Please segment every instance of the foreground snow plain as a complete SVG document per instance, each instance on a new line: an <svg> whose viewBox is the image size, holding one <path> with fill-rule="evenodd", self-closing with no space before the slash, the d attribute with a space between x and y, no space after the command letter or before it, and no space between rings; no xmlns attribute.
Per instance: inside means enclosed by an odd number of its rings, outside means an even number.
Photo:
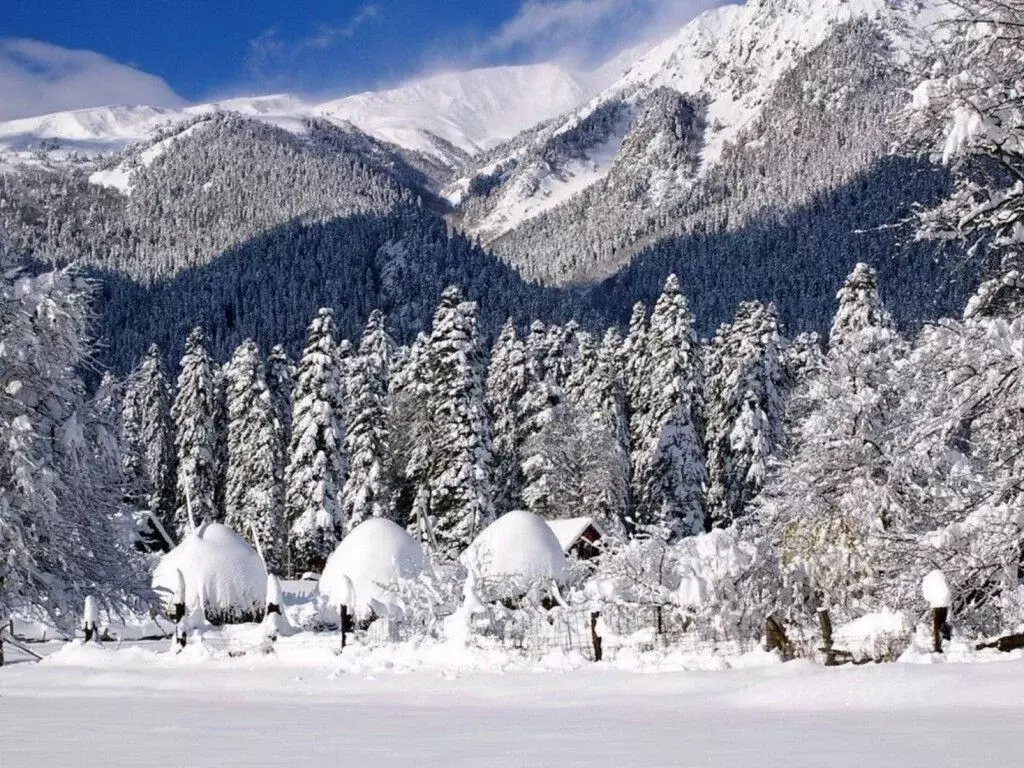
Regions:
<svg viewBox="0 0 1024 768"><path fill-rule="evenodd" d="M760 652L729 660L685 656L621 657L611 664L592 664L574 656L551 656L539 662L518 661L505 654L435 645L348 649L338 657L335 637L306 635L280 639L273 654L229 657L226 646L192 646L179 656L168 655L166 642L84 647L51 645L44 663L16 663L0 669L0 728L4 765L47 766L72 760L85 765L276 766L288 765L469 767L506 766L654 767L659 766L823 766L929 767L1014 765L1024 747L1019 718L1024 704L1024 659L995 653L959 663L899 663L830 669L799 661L782 665ZM923 653L912 660L933 661Z"/></svg>

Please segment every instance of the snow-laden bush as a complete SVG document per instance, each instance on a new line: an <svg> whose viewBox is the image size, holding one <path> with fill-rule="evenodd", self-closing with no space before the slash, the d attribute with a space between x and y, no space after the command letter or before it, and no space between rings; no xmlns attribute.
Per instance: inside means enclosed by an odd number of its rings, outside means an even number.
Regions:
<svg viewBox="0 0 1024 768"><path fill-rule="evenodd" d="M376 616L398 617L405 611L397 588L402 582L416 579L425 567L424 553L419 543L395 523L384 518L371 518L358 525L346 536L329 557L318 584L318 590L325 598L328 612L337 610L337 606L345 599L344 593L347 589L345 578L350 580L355 593L352 608L358 619L363 620Z"/></svg>
<svg viewBox="0 0 1024 768"><path fill-rule="evenodd" d="M264 613L266 592L267 574L263 563L257 552L229 527L218 523L206 523L188 533L177 546L161 558L153 573L152 586L168 603L177 588L179 570L184 579L186 608L190 611L199 609L203 611L207 620L214 624L260 621Z"/></svg>
<svg viewBox="0 0 1024 768"><path fill-rule="evenodd" d="M543 519L527 511L515 510L504 515L483 531L461 556L462 563L474 574L478 597L487 602L520 598L538 589L545 589L553 583L564 584L567 577L566 559L557 538Z"/></svg>
<svg viewBox="0 0 1024 768"><path fill-rule="evenodd" d="M728 529L718 529L707 534L684 539L676 545L675 552L681 582L676 593L677 604L699 625L722 637L757 634L764 620L763 611L753 603L745 577L757 559L757 549L751 541L744 540L734 525Z"/></svg>

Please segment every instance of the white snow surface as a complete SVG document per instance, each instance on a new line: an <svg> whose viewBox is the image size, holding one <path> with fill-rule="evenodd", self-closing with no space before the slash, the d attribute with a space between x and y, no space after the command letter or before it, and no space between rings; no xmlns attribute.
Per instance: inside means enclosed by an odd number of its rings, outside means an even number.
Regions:
<svg viewBox="0 0 1024 768"><path fill-rule="evenodd" d="M490 525L475 539L461 556L461 561L480 578L488 581L495 585L507 584L514 595L524 586L532 582L549 581L564 583L566 575L566 560L561 544L548 524L539 516L524 510L514 510L503 515Z"/></svg>
<svg viewBox="0 0 1024 768"><path fill-rule="evenodd" d="M354 528L341 542L328 559L318 584L318 590L332 608L342 604L354 609L357 616L362 619L373 613L379 616L391 616L401 613L401 603L393 588L402 581L414 579L424 570L425 562L422 546L397 524L384 518L370 518ZM352 589L355 594L353 599L349 593Z"/></svg>
<svg viewBox="0 0 1024 768"><path fill-rule="evenodd" d="M186 608L191 611L200 607L246 611L263 608L266 595L267 575L264 565L257 552L228 526L218 523L206 523L186 535L179 545L162 557L154 570L151 585L168 602L178 587L178 571L185 580Z"/></svg>
<svg viewBox="0 0 1024 768"><path fill-rule="evenodd" d="M400 644L375 649L353 646L336 656L337 636L322 644L306 633L277 640L273 653L232 657L210 645L190 644L180 656L167 653L167 644L47 647L43 664L15 663L0 669L4 764L28 766L80 763L119 766L157 765L336 766L483 768L529 765L593 768L714 766L718 768L860 768L867 765L924 768L1015 765L1024 741L1015 715L1024 705L1024 663L1019 654L977 654L967 663L891 664L826 668L803 662L780 664L761 652L715 664L712 659L665 657L656 660L593 664L578 657L557 655L531 662L474 648Z"/></svg>

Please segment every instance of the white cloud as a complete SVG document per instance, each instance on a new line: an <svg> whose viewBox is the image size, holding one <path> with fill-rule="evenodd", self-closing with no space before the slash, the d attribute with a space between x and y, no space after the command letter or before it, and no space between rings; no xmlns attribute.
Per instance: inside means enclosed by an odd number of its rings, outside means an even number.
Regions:
<svg viewBox="0 0 1024 768"><path fill-rule="evenodd" d="M318 23L313 31L303 36L292 39L283 38L276 27L268 28L250 41L246 67L252 77L260 84L284 84L302 74L304 69L316 64L319 57L342 41L353 38L358 30L367 23L381 18L380 6L372 3L364 5L348 20L341 24Z"/></svg>
<svg viewBox="0 0 1024 768"><path fill-rule="evenodd" d="M724 4L723 0L524 0L515 15L502 24L481 46L477 54L486 57L516 54L532 60L549 59L571 60L585 64L597 63L628 47L664 38L702 11Z"/></svg>
<svg viewBox="0 0 1024 768"><path fill-rule="evenodd" d="M0 39L0 119L34 116L59 111L111 104L144 104L152 106L177 106L184 102L162 79L89 50L73 50L30 39Z"/></svg>

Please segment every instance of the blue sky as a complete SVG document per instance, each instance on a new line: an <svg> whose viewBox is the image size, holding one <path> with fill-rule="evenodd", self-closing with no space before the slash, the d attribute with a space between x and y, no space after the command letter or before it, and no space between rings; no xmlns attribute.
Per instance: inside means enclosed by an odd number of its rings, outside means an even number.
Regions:
<svg viewBox="0 0 1024 768"><path fill-rule="evenodd" d="M0 25L0 103L0 119L101 103L123 92L122 102L157 103L191 102L246 93L290 92L323 97L392 85L436 70L555 59L579 66L587 66L630 45L664 36L715 0L381 0L290 2L277 0L26 0L6 3Z"/></svg>

